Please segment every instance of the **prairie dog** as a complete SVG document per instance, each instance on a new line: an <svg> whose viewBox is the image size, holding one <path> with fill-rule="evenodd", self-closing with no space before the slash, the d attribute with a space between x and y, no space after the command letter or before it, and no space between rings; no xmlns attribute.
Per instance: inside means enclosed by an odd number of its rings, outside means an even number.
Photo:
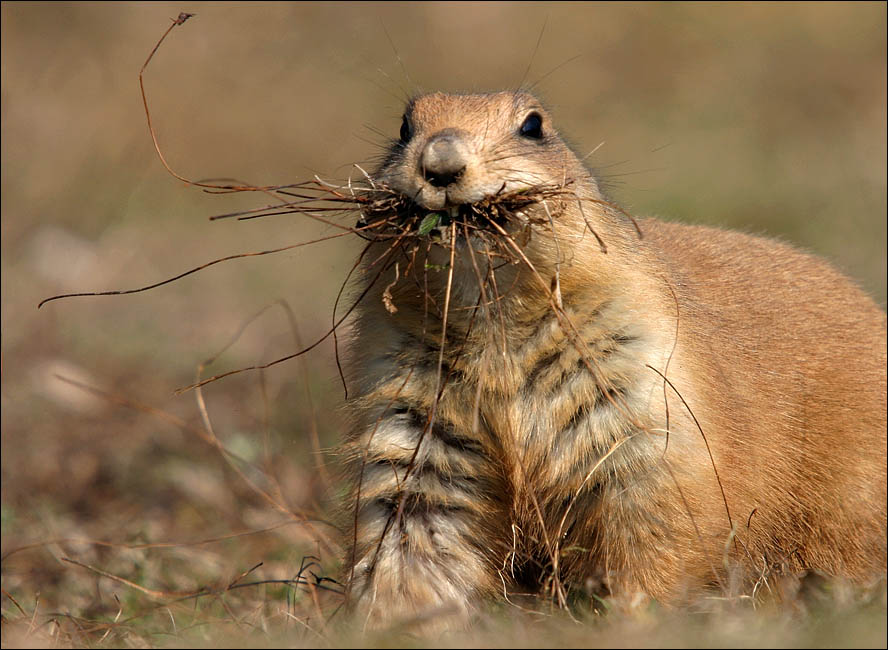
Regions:
<svg viewBox="0 0 888 650"><path fill-rule="evenodd" d="M808 570L865 582L886 570L886 316L869 297L825 262L775 241L709 228L633 219L603 198L596 181L555 131L550 114L529 93L505 92L479 95L426 94L408 103L399 139L370 178L378 195L397 203L363 256L365 296L358 307L349 374L353 427L344 446L352 488L354 546L347 560L350 602L370 626L413 617L442 626L465 622L481 602L513 592L546 593L563 602L570 588L589 588L620 601L644 594L667 604L684 603L739 576L746 587L762 576Z"/></svg>

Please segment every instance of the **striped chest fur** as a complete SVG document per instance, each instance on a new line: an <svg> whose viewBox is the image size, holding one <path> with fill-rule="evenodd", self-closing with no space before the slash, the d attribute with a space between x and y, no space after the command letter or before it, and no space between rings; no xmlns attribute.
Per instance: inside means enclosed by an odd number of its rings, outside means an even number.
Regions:
<svg viewBox="0 0 888 650"><path fill-rule="evenodd" d="M373 602L382 583L395 592L382 597L381 603L406 589L409 612L432 603L457 603L468 610L477 599L512 590L539 589L553 580L578 582L607 573L604 555L598 563L574 552L604 544L601 527L608 498L628 490L645 490L665 441L664 431L657 432L653 416L662 406L662 384L647 364L663 364L663 342L634 319L630 301L618 296L593 298L579 293L557 311L548 308L517 320L493 305L485 311L455 308L444 339L441 335L442 319L428 315L416 318L371 307L364 312L357 339L373 338L373 352L355 350L357 395L352 402L356 434L347 444L354 474L359 477L352 505L357 513L352 588ZM444 585L461 584L460 598L438 592ZM422 580L403 574L406 565L419 570Z"/></svg>

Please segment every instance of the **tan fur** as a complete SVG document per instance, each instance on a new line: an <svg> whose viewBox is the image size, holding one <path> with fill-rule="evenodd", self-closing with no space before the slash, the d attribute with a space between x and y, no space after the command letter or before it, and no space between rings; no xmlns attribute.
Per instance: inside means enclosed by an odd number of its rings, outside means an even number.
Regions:
<svg viewBox="0 0 888 650"><path fill-rule="evenodd" d="M519 92L472 96L428 95L407 107L411 139L397 146L372 179L432 211L537 184L563 187L565 195L533 206L502 233L490 228L513 260L489 257L488 240L458 232L455 246L448 244L456 226L447 226L441 244L416 235L405 248L379 242L364 255L367 284L384 268L359 307L349 375L354 427L345 445L356 526L349 564L350 600L371 626L415 616L436 621L465 620L482 600L531 589L562 599L568 588L591 588L620 600L642 593L666 603L687 602L709 586L726 587L730 567L743 569L742 589L775 572L810 569L863 582L886 572L886 315L862 292L823 261L775 241L707 228L641 220L641 238L629 219L602 199L595 181L553 130L550 117L533 97ZM453 133L464 172L446 188L432 187L422 166L429 141L444 130ZM533 140L518 134L527 114L540 114L545 138Z"/></svg>

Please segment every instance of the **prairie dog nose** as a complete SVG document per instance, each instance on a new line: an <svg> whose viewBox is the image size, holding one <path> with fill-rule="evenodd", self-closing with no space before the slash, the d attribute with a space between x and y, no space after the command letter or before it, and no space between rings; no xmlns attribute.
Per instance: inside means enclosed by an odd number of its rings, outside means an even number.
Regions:
<svg viewBox="0 0 888 650"><path fill-rule="evenodd" d="M424 147L420 160L423 176L429 183L436 187L445 187L459 180L466 168L468 159L468 151L464 140L457 132L448 129L440 132L431 137Z"/></svg>

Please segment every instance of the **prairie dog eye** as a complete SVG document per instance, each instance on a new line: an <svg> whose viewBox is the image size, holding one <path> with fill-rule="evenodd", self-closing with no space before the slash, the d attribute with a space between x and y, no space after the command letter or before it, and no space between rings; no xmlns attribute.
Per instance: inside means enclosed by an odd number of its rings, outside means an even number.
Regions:
<svg viewBox="0 0 888 650"><path fill-rule="evenodd" d="M519 130L520 135L527 138L534 139L540 139L543 137L542 128L542 118L537 112L532 112L526 117Z"/></svg>
<svg viewBox="0 0 888 650"><path fill-rule="evenodd" d="M406 115L402 118L402 124L400 130L400 142L405 145L411 139L412 135L412 130Z"/></svg>

